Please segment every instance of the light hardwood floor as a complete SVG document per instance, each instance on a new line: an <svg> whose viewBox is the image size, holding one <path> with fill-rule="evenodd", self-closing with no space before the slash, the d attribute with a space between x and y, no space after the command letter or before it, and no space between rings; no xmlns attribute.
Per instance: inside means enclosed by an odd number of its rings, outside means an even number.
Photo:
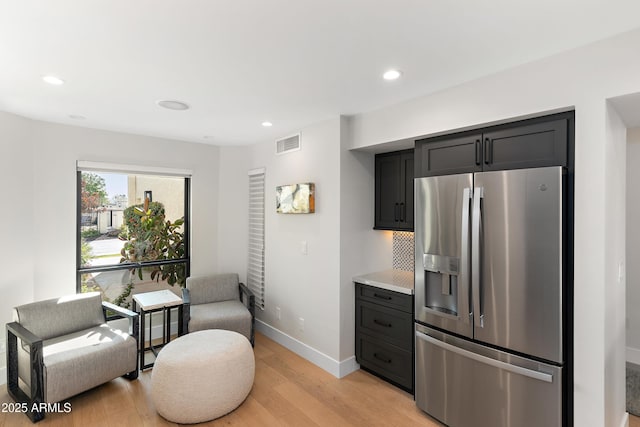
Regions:
<svg viewBox="0 0 640 427"><path fill-rule="evenodd" d="M357 371L342 379L338 379L260 334L256 334L255 356L256 362L255 383L247 400L234 412L216 420L199 425L208 426L366 426L416 426L433 427L442 425L416 408L411 395L363 371ZM157 415L149 394L151 369L140 374L138 381L130 381L120 378L70 399L72 409L69 414L55 413L48 414L38 426L176 426ZM24 414L11 413L0 413L0 427L33 426ZM12 402L5 390L0 395L0 403Z"/></svg>
<svg viewBox="0 0 640 427"><path fill-rule="evenodd" d="M412 396L363 371L357 371L342 379L337 379L314 365L260 334L256 334L255 356L256 362L255 383L247 400L234 412L216 420L198 425L209 426L332 426L412 426L437 427L442 425L415 407ZM96 426L176 426L158 415L151 400L149 391L151 371L142 372L138 380L133 382L120 378L70 399L72 410L69 414L49 413L39 426L83 427ZM16 413L0 413L0 427L33 426L25 415ZM630 416L629 427L640 427L640 418ZM0 395L0 403L12 402L5 389Z"/></svg>

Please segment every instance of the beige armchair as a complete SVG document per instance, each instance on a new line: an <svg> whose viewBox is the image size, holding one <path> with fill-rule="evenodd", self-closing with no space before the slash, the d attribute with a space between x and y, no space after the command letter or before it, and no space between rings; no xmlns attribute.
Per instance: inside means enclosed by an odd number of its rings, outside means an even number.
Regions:
<svg viewBox="0 0 640 427"><path fill-rule="evenodd" d="M36 302L14 308L14 322L6 324L7 340L7 387L9 395L18 403L26 404L26 414L33 423L43 419L45 414L40 403L56 403L120 376L135 379L138 375L138 314L102 301L99 293L93 292ZM106 323L106 310L111 311L117 317L129 318L128 332L116 329Z"/></svg>
<svg viewBox="0 0 640 427"><path fill-rule="evenodd" d="M209 329L221 329L234 331L243 335L254 345L255 306L253 294L244 283L239 283L239 279L236 273L197 277L189 277L186 281L186 287L183 291L184 312L183 326L187 332Z"/></svg>

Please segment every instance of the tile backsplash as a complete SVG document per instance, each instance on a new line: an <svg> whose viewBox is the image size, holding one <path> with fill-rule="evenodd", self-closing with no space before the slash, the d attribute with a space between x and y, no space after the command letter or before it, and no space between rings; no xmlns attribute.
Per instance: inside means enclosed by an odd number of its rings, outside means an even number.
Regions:
<svg viewBox="0 0 640 427"><path fill-rule="evenodd" d="M414 233L410 232L394 231L392 244L393 248L393 268L406 271L414 272Z"/></svg>

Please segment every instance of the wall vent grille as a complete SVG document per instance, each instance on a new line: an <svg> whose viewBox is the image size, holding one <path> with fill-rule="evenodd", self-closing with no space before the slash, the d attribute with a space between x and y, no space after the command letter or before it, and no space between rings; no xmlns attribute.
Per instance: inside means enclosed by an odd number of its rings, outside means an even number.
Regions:
<svg viewBox="0 0 640 427"><path fill-rule="evenodd" d="M276 141L276 154L285 154L291 152L300 150L300 134L296 134Z"/></svg>

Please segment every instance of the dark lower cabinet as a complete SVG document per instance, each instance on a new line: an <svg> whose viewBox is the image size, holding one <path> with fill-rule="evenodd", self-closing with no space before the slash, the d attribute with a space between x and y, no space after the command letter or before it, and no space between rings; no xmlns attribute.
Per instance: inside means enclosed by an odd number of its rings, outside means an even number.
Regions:
<svg viewBox="0 0 640 427"><path fill-rule="evenodd" d="M413 394L414 385L413 296L356 283L356 359L362 368Z"/></svg>
<svg viewBox="0 0 640 427"><path fill-rule="evenodd" d="M568 166L569 134L574 118L574 112L567 112L500 125L472 131L423 139L416 141L415 152L416 177L420 177L486 171L515 169L552 166Z"/></svg>

